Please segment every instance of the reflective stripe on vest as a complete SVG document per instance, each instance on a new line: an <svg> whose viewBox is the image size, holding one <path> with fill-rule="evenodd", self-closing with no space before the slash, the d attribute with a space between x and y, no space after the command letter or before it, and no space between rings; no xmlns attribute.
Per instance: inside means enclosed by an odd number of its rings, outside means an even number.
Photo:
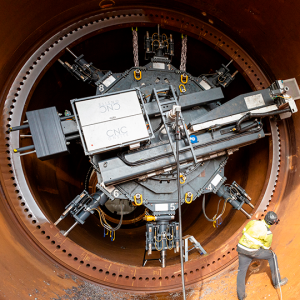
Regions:
<svg viewBox="0 0 300 300"><path fill-rule="evenodd" d="M269 249L271 247L265 247L261 242L254 238L249 235L248 233L244 232L244 234L247 238L248 239L253 242L253 243L262 247L265 249Z"/></svg>
<svg viewBox="0 0 300 300"><path fill-rule="evenodd" d="M238 247L245 250L250 252L257 251L260 249L252 249L245 246L239 243L238 242Z"/></svg>

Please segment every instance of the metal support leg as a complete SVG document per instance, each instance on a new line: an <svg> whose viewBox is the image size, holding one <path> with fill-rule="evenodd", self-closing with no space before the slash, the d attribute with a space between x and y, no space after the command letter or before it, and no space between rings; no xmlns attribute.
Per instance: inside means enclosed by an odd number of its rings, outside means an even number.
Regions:
<svg viewBox="0 0 300 300"><path fill-rule="evenodd" d="M201 255L201 253L203 254L207 254L207 253L198 241L192 236L188 239L194 244L194 245L197 250L198 250Z"/></svg>
<svg viewBox="0 0 300 300"><path fill-rule="evenodd" d="M197 249L200 254L207 254L207 253L201 245L193 236L188 235L184 237L183 236L184 244L184 252L185 262L189 261L188 260L188 252L194 249ZM189 240L194 246L194 247L190 249L188 244Z"/></svg>
<svg viewBox="0 0 300 300"><path fill-rule="evenodd" d="M184 253L185 261L186 263L188 260L188 251L189 253L188 248L188 240L190 239L185 239L184 242L184 249L185 247L184 251L185 255Z"/></svg>

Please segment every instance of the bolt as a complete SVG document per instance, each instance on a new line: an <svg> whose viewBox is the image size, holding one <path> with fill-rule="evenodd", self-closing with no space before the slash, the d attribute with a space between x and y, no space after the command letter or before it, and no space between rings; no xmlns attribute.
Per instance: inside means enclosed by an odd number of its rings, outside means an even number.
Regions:
<svg viewBox="0 0 300 300"><path fill-rule="evenodd" d="M106 162L103 164L104 168L108 167L107 166L107 162Z"/></svg>

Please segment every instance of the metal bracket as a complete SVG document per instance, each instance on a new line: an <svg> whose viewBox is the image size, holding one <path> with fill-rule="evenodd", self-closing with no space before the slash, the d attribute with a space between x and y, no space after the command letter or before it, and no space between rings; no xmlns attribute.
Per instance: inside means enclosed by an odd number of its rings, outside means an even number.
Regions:
<svg viewBox="0 0 300 300"><path fill-rule="evenodd" d="M114 200L116 199L103 187L98 183L97 185L96 183L96 187L104 193L109 199L113 201Z"/></svg>

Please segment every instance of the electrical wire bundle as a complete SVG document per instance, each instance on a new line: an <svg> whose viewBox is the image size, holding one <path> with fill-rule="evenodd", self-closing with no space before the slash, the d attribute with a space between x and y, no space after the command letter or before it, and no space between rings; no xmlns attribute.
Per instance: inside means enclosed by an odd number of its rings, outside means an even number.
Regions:
<svg viewBox="0 0 300 300"><path fill-rule="evenodd" d="M103 228L112 233L113 231L114 235L113 241L115 238L115 231L117 231L121 227L123 219L123 205L121 205L121 217L119 223L116 227L112 227L106 220L105 215L104 213L100 207L92 209L92 210L96 210L98 212L101 225L103 226Z"/></svg>
<svg viewBox="0 0 300 300"><path fill-rule="evenodd" d="M229 198L225 200L224 198L224 200L223 207L221 213L218 215L220 203L222 199L221 197L218 202L217 211L213 218L211 219L206 215L205 208L205 195L204 193L203 198L202 207L203 213L205 217L208 221L213 222L213 226L215 227L219 225L218 220L222 217L225 212L227 201L228 203Z"/></svg>

